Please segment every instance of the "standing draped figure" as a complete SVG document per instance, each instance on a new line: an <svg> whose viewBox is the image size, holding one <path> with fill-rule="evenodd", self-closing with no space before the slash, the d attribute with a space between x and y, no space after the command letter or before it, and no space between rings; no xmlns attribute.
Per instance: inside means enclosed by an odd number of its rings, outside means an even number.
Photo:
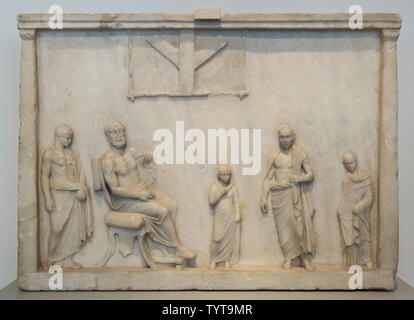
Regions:
<svg viewBox="0 0 414 320"><path fill-rule="evenodd" d="M224 262L226 268L230 268L231 264L237 264L239 259L240 243L240 207L238 191L236 187L231 180L231 168L227 165L222 165L218 167L217 180L211 185L209 195L209 205L214 208L213 238L211 250L211 269L215 269L216 263Z"/></svg>
<svg viewBox="0 0 414 320"><path fill-rule="evenodd" d="M374 198L372 182L368 175L360 171L357 158L354 153L348 152L343 156L343 163L346 170L346 173L342 181L342 194L337 213L341 236L344 260L345 265L358 265L372 267L371 252L371 210Z"/></svg>
<svg viewBox="0 0 414 320"><path fill-rule="evenodd" d="M313 181L314 177L313 171L306 153L299 147L295 145L295 134L293 129L289 126L283 125L279 130L278 136L280 149L273 154L270 166L263 185L263 190L261 206L262 212L266 213L268 211L267 204L269 195L271 203L280 245L282 251L284 255L285 261L283 267L290 269L292 260L299 257L304 267L310 271L315 270L309 260L315 255L315 238L312 220L315 212L313 201L307 185Z"/></svg>
<svg viewBox="0 0 414 320"><path fill-rule="evenodd" d="M48 244L48 255L46 264L58 264L68 268L78 268L82 266L73 260L73 256L80 251L82 247L93 234L93 216L90 204L89 193L88 189L86 185L85 177L78 153L71 149L73 134L72 129L67 126L63 125L57 127L55 133L55 145L46 149L43 155L42 162L41 184L44 197L46 210L49 212L50 220L50 232Z"/></svg>

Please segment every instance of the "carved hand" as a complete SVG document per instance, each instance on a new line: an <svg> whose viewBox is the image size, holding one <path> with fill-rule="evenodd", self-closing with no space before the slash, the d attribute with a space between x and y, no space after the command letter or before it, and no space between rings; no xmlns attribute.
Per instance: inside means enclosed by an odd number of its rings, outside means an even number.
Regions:
<svg viewBox="0 0 414 320"><path fill-rule="evenodd" d="M218 185L219 189L219 190L222 196L224 196L229 191L229 187L226 187L220 184Z"/></svg>
<svg viewBox="0 0 414 320"><path fill-rule="evenodd" d="M232 184L227 185L229 186L224 187L224 191L223 189L224 194L227 194L230 190L232 188Z"/></svg>
<svg viewBox="0 0 414 320"><path fill-rule="evenodd" d="M144 151L142 152L143 156L143 164L149 164L153 159L153 155L151 151Z"/></svg>
<svg viewBox="0 0 414 320"><path fill-rule="evenodd" d="M155 198L155 196L152 192L143 190L138 192L136 197L141 200L146 201L151 200Z"/></svg>
<svg viewBox="0 0 414 320"><path fill-rule="evenodd" d="M260 206L261 210L263 213L267 213L268 211L268 205L266 200L263 200Z"/></svg>
<svg viewBox="0 0 414 320"><path fill-rule="evenodd" d="M77 195L77 199L81 201L85 201L86 199L86 189L83 185L78 191Z"/></svg>
<svg viewBox="0 0 414 320"><path fill-rule="evenodd" d="M47 199L45 205L47 211L50 212L54 210L55 206L55 204L53 200L51 199Z"/></svg>
<svg viewBox="0 0 414 320"><path fill-rule="evenodd" d="M236 223L239 223L241 221L241 217L240 214L236 214Z"/></svg>
<svg viewBox="0 0 414 320"><path fill-rule="evenodd" d="M299 182L299 177L295 176L297 175L293 175L289 178L289 182L295 185L299 183L300 181Z"/></svg>
<svg viewBox="0 0 414 320"><path fill-rule="evenodd" d="M359 212L363 211L361 210L361 206L358 204L360 203L356 204L353 208L352 212L357 215L361 213Z"/></svg>

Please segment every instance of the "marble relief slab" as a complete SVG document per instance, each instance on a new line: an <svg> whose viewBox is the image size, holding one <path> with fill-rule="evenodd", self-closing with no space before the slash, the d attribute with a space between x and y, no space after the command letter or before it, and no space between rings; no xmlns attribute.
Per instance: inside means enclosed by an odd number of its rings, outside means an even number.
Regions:
<svg viewBox="0 0 414 320"><path fill-rule="evenodd" d="M394 289L398 259L397 100L396 47L401 18L394 14L365 14L363 30L349 30L347 14L223 14L217 19L196 19L192 14L178 15L126 14L114 15L64 15L62 30L49 30L48 15L27 14L17 16L22 41L19 170L19 286L26 290L50 290L51 268L62 268L63 290L264 290L354 289L349 281L355 271L363 274L360 289ZM227 142L227 152L219 150Z"/></svg>

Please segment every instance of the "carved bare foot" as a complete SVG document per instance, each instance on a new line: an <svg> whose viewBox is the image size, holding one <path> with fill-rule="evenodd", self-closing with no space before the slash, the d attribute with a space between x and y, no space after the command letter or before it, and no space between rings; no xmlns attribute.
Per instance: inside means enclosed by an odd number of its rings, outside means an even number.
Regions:
<svg viewBox="0 0 414 320"><path fill-rule="evenodd" d="M183 246L179 246L176 251L176 255L185 259L194 259L196 257L196 253L189 249Z"/></svg>
<svg viewBox="0 0 414 320"><path fill-rule="evenodd" d="M73 257L71 256L63 260L62 266L63 268L72 269L78 269L82 267L80 264L73 261Z"/></svg>
<svg viewBox="0 0 414 320"><path fill-rule="evenodd" d="M81 264L76 262L72 259L73 267L74 269L78 269L82 268L82 265Z"/></svg>
<svg viewBox="0 0 414 320"><path fill-rule="evenodd" d="M291 269L291 259L286 259L283 265L283 268L287 269Z"/></svg>
<svg viewBox="0 0 414 320"><path fill-rule="evenodd" d="M48 269L49 271L49 269L52 264L52 263L49 262L49 261L45 261L47 262L44 262L41 264L43 269L47 271Z"/></svg>
<svg viewBox="0 0 414 320"><path fill-rule="evenodd" d="M216 263L214 262L212 262L209 267L211 270L215 270L216 267Z"/></svg>
<svg viewBox="0 0 414 320"><path fill-rule="evenodd" d="M229 261L226 261L225 263L225 267L226 269L230 269L231 267L231 265Z"/></svg>
<svg viewBox="0 0 414 320"><path fill-rule="evenodd" d="M306 259L303 259L303 263L305 270L310 271L314 271L315 269L313 265Z"/></svg>
<svg viewBox="0 0 414 320"><path fill-rule="evenodd" d="M373 264L370 260L367 264L367 268L371 269L372 267L373 269Z"/></svg>

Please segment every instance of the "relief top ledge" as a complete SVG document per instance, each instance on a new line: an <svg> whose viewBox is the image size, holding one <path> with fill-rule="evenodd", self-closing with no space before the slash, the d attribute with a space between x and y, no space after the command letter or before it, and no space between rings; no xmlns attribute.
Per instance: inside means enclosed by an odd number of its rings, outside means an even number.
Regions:
<svg viewBox="0 0 414 320"><path fill-rule="evenodd" d="M230 14L222 13L220 20L201 21L210 28L232 28L236 29L247 28L284 29L347 29L348 22L351 14L345 13L319 14L296 13L244 14ZM128 13L110 14L84 14L86 13L72 14L63 14L63 22L68 25L62 29L93 29L97 30L104 29L112 29L116 30L140 28L176 28L180 29L185 28L199 28L203 27L193 14ZM391 13L364 13L363 20L365 29L401 29L402 18L399 14ZM48 23L52 14L19 14L17 17L18 25L18 29L48 29Z"/></svg>

